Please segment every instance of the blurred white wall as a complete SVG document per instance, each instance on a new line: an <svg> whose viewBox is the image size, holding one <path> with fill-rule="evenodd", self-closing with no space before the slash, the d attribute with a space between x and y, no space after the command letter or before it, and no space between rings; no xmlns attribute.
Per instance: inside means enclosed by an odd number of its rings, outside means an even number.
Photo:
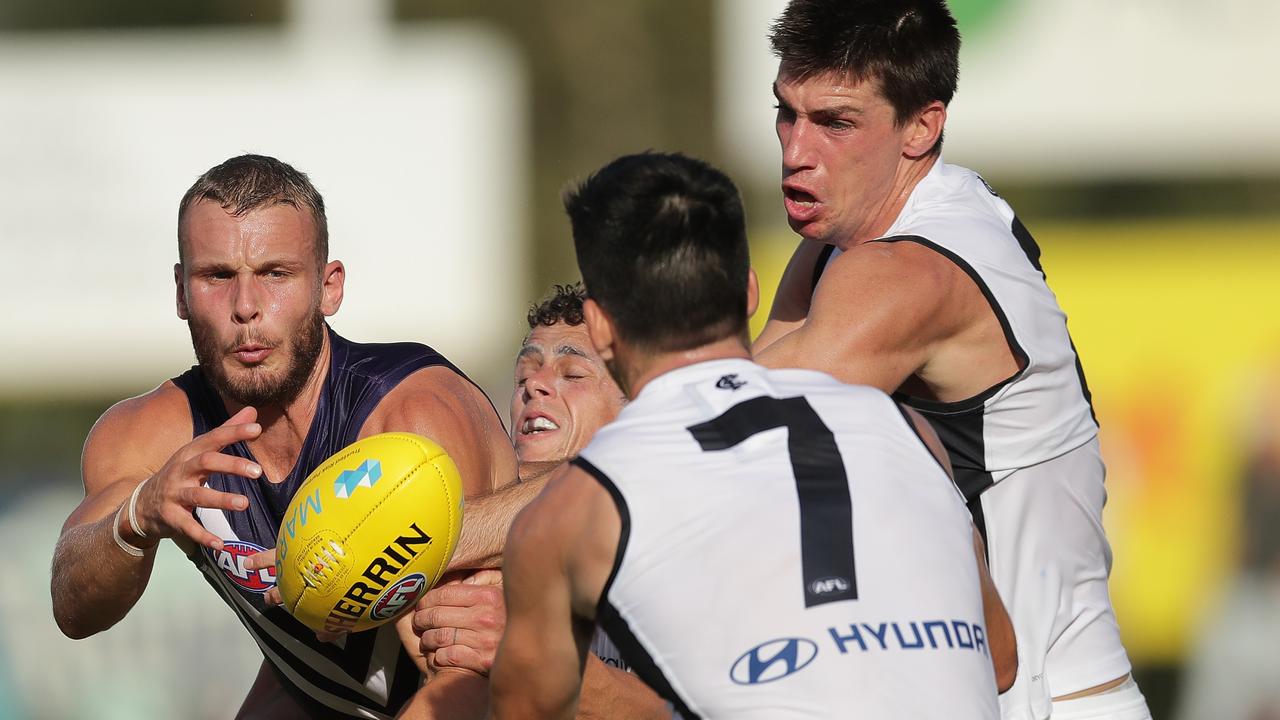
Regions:
<svg viewBox="0 0 1280 720"><path fill-rule="evenodd" d="M1147 178L1225 175L1274 174L1280 167L1280 94L1273 92L1275 70L1280 67L1280 4L1274 0L1003 0L955 0L956 11L971 7L975 22L963 31L959 91L950 107L945 150L947 160L1004 178L1047 179ZM725 156L735 158L735 170L766 186L777 184L780 158L774 133L771 86L777 67L766 40L770 24L786 5L785 0L718 0L717 126Z"/></svg>
<svg viewBox="0 0 1280 720"><path fill-rule="evenodd" d="M328 204L332 257L347 262L347 297L332 326L357 341L418 340L428 342L466 368L505 358L524 306L522 259L525 253L526 83L520 59L505 38L476 25L392 26L388 2L349 3L332 0L298 0L284 30L228 29L177 31L12 34L0 37L0 244L7 269L0 293L7 320L0 363L0 393L67 394L149 388L192 363L189 336L173 310L176 206L196 176L232 155L253 151L278 157L309 174Z"/></svg>

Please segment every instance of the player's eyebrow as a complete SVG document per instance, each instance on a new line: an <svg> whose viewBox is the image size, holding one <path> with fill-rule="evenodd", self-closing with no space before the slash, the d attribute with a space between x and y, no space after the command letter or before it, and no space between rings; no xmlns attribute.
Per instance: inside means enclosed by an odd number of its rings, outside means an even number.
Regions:
<svg viewBox="0 0 1280 720"><path fill-rule="evenodd" d="M540 345L526 343L520 350L517 356L517 362L522 360L536 358L541 360L544 356L543 350Z"/></svg>
<svg viewBox="0 0 1280 720"><path fill-rule="evenodd" d="M580 357L588 361L592 361L592 358L584 351L578 347L570 344L562 344L555 349L555 354L558 356L562 356L566 355Z"/></svg>

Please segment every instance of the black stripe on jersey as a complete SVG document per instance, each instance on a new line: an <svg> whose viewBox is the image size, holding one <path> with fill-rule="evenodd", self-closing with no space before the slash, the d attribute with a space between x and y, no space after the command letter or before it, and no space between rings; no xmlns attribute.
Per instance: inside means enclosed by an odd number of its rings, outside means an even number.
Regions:
<svg viewBox="0 0 1280 720"><path fill-rule="evenodd" d="M254 619L248 616L232 596L227 595L233 591L220 585L218 581L202 572L206 580L232 609L257 642L267 646L279 657L289 662L291 669L310 684L354 705L360 706L384 715L394 715L398 709L384 706L344 686L303 662L299 662L294 654L268 633L258 627ZM306 692L305 688L300 688L268 659L267 663L272 666L286 691L298 702L308 709L312 716L321 720L348 720L362 717L334 709ZM389 696L394 698L395 686L389 685ZM218 572L210 568L209 572Z"/></svg>
<svg viewBox="0 0 1280 720"><path fill-rule="evenodd" d="M994 484L991 474L983 470L967 469L964 474L966 487L972 488L973 498L966 493L959 480L960 472L953 467L952 472L947 476L965 501L975 525L984 541L983 550L989 565L989 552L986 546L987 531L980 497L981 493ZM908 414L905 406L894 402L907 424L920 440L929 455L946 473L946 469L932 451ZM929 424L937 430L937 417ZM944 447L950 459L951 452L944 441ZM979 447L979 457L983 449Z"/></svg>
<svg viewBox="0 0 1280 720"><path fill-rule="evenodd" d="M817 285L826 268L826 267L835 249L835 245L825 245L819 255L813 271L810 293L811 296L816 290Z"/></svg>
<svg viewBox="0 0 1280 720"><path fill-rule="evenodd" d="M965 493L956 482L953 476L953 470L949 470L934 453L917 427L911 416L909 415L906 407L896 401L891 401L902 416L909 429L918 438L926 453L944 472L963 499ZM944 444L944 452L947 450ZM929 422L927 418L924 421Z"/></svg>
<svg viewBox="0 0 1280 720"><path fill-rule="evenodd" d="M803 582L802 592L806 609L827 603L858 599L854 545L852 500L844 462L833 434L805 397L776 398L769 396L759 396L732 406L717 417L687 428L704 451L721 451L734 447L756 434L778 428L787 428L787 449L794 476L800 515L801 559ZM833 580L840 585L839 589L820 589Z"/></svg>
<svg viewBox="0 0 1280 720"><path fill-rule="evenodd" d="M1040 272L1047 285L1047 276L1043 269L1040 259L1041 251L1033 237L1022 222L1015 216L1012 222L1011 231L1026 255L1028 260L1036 270ZM1080 357L1068 332L1069 343L1075 360L1075 365L1083 396L1089 406L1091 415L1095 425L1099 425L1092 401L1092 395L1087 384Z"/></svg>
<svg viewBox="0 0 1280 720"><path fill-rule="evenodd" d="M638 640L625 619L608 600L608 594L619 571L629 540L631 524L628 506L620 491L608 476L590 462L579 456L572 460L571 464L585 471L599 482L611 496L619 513L621 526L613 567L602 589L596 612L596 620L613 641L633 672L662 697L673 705L684 718L695 720L701 717L690 710L688 703L678 695L671 684L650 654Z"/></svg>
<svg viewBox="0 0 1280 720"><path fill-rule="evenodd" d="M883 238L872 241L881 243L912 242L932 250L945 257L967 274L976 285L988 302L1000 325L1009 347L1022 368L1006 379L969 398L955 402L943 403L917 398L897 392L894 396L914 408L935 413L955 413L982 407L987 400L1020 376L1029 362L1029 357L1018 342L1007 316L989 287L973 267L957 254L920 236L906 235Z"/></svg>

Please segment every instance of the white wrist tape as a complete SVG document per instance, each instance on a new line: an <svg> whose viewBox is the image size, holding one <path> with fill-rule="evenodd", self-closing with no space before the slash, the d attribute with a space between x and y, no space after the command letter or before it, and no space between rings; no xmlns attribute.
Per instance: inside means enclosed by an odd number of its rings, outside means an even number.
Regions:
<svg viewBox="0 0 1280 720"><path fill-rule="evenodd" d="M113 536L115 541L120 548L130 555L136 557L141 557L145 554L144 550L130 544L124 540L119 531L119 524L125 509L123 504L114 518L112 525Z"/></svg>
<svg viewBox="0 0 1280 720"><path fill-rule="evenodd" d="M137 498L140 491L147 481L145 480L136 486L129 499L128 506L128 515L133 533L139 538L145 539L146 535L141 529L138 523L135 510Z"/></svg>

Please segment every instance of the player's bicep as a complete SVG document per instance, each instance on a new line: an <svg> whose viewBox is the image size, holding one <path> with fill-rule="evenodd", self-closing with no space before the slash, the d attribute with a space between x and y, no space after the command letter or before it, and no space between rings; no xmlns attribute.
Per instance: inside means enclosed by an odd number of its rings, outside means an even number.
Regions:
<svg viewBox="0 0 1280 720"><path fill-rule="evenodd" d="M800 367L824 371L845 382L870 385L891 393L925 365L935 344L953 332L953 319L945 306L951 278L944 260L923 255L914 246L903 248L873 242L844 253L831 264L817 288L805 324L785 336L757 356L757 361L769 367Z"/></svg>
<svg viewBox="0 0 1280 720"><path fill-rule="evenodd" d="M385 397L366 422L359 436L364 437L384 432L411 432L429 438L444 448L460 471L465 496L473 497L491 492L501 479L515 476L514 453L497 416L477 389L455 373L444 368L428 368L410 376Z"/></svg>

